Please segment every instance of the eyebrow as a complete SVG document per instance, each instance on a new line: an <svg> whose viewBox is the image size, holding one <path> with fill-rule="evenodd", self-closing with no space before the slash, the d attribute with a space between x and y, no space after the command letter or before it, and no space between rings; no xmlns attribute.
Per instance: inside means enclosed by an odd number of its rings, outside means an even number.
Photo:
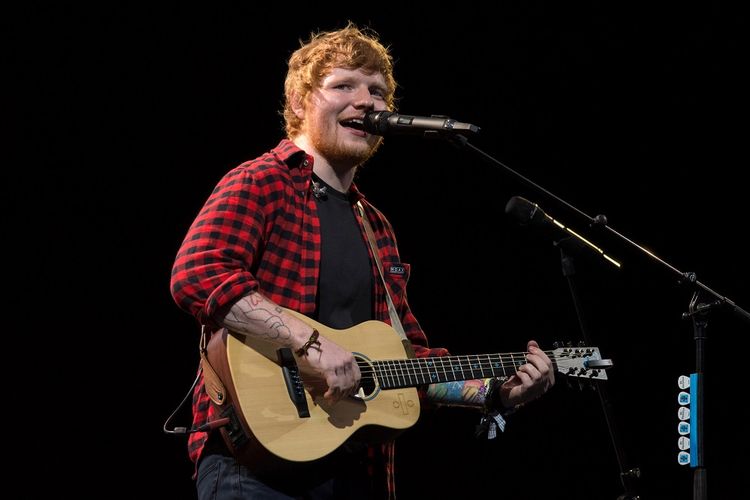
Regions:
<svg viewBox="0 0 750 500"><path fill-rule="evenodd" d="M341 76L333 76L329 82L330 85L345 84L350 84L359 83L358 79L348 75L343 75ZM372 83L368 83L368 88L374 88L383 92L383 93L387 93L387 87L379 82L374 82Z"/></svg>

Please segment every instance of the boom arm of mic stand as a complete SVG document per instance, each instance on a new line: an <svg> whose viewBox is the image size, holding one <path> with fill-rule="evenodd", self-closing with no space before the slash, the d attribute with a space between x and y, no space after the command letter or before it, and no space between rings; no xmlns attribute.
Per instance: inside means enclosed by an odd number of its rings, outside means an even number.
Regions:
<svg viewBox="0 0 750 500"><path fill-rule="evenodd" d="M652 252L611 228L608 224L606 216L602 215L592 217L582 211L493 157L471 144L464 135L453 135L448 138L453 145L459 148L469 150L490 164L512 175L516 180L549 198L584 218L591 227L598 227L604 230L650 257L664 267L670 270L676 277L679 283L688 283L714 297L721 305L730 310L738 317L750 324L750 313L736 304L735 302L713 290L696 279L695 274L682 272L660 258Z"/></svg>

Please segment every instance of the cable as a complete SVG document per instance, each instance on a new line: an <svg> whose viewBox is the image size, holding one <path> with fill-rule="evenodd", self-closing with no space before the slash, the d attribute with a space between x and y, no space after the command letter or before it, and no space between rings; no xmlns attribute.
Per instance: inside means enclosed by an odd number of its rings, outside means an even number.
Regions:
<svg viewBox="0 0 750 500"><path fill-rule="evenodd" d="M197 384L201 374L201 370L199 370L193 383L184 398L164 423L163 428L165 434L182 435L197 432L203 432L196 429L189 429L186 427L175 427L168 430L168 426L177 413L186 403L190 398ZM206 424L200 428L205 427Z"/></svg>

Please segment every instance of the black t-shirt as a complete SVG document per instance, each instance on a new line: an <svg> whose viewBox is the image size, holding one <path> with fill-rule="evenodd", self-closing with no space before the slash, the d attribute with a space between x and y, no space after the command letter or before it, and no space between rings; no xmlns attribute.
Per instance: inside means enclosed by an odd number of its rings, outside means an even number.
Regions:
<svg viewBox="0 0 750 500"><path fill-rule="evenodd" d="M318 184L316 200L321 229L321 259L316 312L317 321L332 328L342 329L347 328L372 318L372 276L369 252L354 213L349 195L335 190L313 174L313 181Z"/></svg>

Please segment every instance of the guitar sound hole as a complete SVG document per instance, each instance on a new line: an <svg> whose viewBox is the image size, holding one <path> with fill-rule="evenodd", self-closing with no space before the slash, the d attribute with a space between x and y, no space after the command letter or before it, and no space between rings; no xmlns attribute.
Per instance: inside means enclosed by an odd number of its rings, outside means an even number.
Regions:
<svg viewBox="0 0 750 500"><path fill-rule="evenodd" d="M360 387L364 394L365 399L369 397L376 391L377 385L373 367L367 360L357 357L357 363L360 369L361 374Z"/></svg>

